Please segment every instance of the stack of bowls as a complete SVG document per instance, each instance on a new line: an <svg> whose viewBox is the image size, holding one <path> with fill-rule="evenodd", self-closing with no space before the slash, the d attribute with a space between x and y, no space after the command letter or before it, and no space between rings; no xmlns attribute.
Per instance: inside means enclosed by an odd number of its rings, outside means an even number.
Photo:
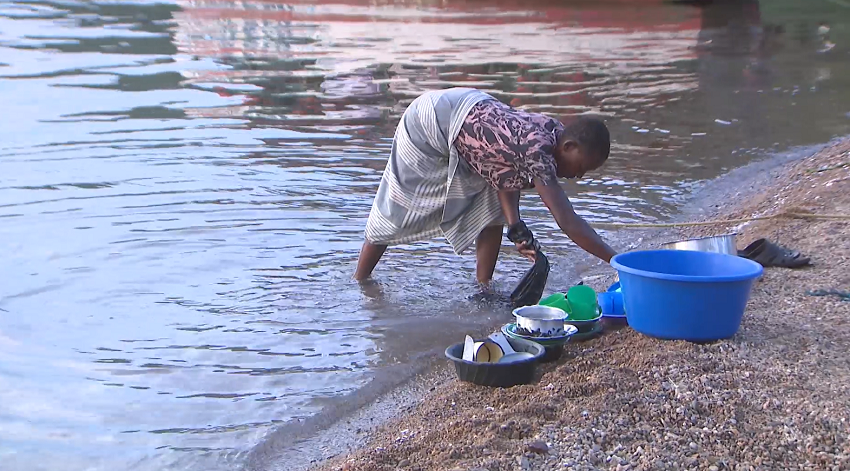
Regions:
<svg viewBox="0 0 850 471"><path fill-rule="evenodd" d="M599 293L597 297L600 308L602 312L602 320L608 325L615 327L621 327L627 325L627 320L624 307L622 289L619 281L611 285L605 292Z"/></svg>
<svg viewBox="0 0 850 471"><path fill-rule="evenodd" d="M571 325L577 328L577 333L572 339L581 340L595 336L601 331L602 325L600 321L602 316L596 292L588 286L578 285L569 289L567 293L555 293L540 301L539 305L558 308L567 314L566 324Z"/></svg>
<svg viewBox="0 0 850 471"><path fill-rule="evenodd" d="M560 357L563 350L563 345L569 341L571 337L578 332L577 328L566 323L568 314L562 310L554 307L537 305L519 307L512 312L516 318L516 322L507 324L502 327L502 333L509 338L528 340L535 342L545 347L546 351L541 361L552 361Z"/></svg>

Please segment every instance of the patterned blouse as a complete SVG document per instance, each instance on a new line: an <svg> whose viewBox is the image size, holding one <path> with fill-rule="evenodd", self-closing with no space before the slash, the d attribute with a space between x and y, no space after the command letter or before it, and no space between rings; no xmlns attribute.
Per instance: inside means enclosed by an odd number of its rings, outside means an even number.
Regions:
<svg viewBox="0 0 850 471"><path fill-rule="evenodd" d="M556 163L553 155L558 139L564 127L558 120L541 114L529 113L515 109L497 100L486 100L475 105L467 116L454 143L460 156L495 189L516 190L532 188L534 178L539 179L547 185L557 182Z"/></svg>

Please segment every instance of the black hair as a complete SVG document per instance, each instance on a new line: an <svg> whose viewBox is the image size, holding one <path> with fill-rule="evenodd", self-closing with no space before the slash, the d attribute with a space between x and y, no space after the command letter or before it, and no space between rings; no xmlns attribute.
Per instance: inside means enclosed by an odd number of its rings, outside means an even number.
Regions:
<svg viewBox="0 0 850 471"><path fill-rule="evenodd" d="M568 140L573 140L580 146L587 155L600 159L601 163L608 159L610 151L610 134L608 129L604 122L600 119L591 117L580 117L580 118L566 126L559 140L559 146Z"/></svg>

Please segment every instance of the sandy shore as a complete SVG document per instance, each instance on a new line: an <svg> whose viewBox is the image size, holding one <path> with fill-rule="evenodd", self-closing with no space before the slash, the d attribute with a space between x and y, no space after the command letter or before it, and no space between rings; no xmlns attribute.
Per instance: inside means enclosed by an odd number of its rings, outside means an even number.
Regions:
<svg viewBox="0 0 850 471"><path fill-rule="evenodd" d="M626 328L610 331L596 340L570 344L560 361L543 366L535 384L505 389L483 388L454 380L442 382L406 413L378 428L359 451L322 463L321 470L386 470L647 469L779 469L850 470L850 303L835 296L810 296L806 290L850 288L850 219L773 219L732 227L712 226L679 231L682 237L738 230L740 247L761 236L811 256L814 266L803 269L768 268L755 287L740 331L733 339L706 345L655 340ZM756 193L742 188L734 208L704 212L703 218L746 218L790 211L823 214L850 214L850 140L844 140L793 164L787 165ZM598 290L610 285L611 277L602 277L592 283Z"/></svg>

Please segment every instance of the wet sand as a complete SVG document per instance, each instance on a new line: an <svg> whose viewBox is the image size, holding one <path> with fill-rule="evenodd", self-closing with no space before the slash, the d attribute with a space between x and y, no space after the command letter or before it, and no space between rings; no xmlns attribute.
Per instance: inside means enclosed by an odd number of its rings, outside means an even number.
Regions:
<svg viewBox="0 0 850 471"><path fill-rule="evenodd" d="M846 354L850 345L850 304L835 296L809 296L807 290L850 288L850 221L843 219L774 219L729 227L715 226L639 233L654 241L737 230L739 248L762 236L812 257L813 266L802 269L767 268L762 279L756 283L739 333L731 339L706 345L650 339L627 328L609 332L595 340L569 344L561 360L541 367L536 383L507 389L491 389L458 382L446 362L418 381L402 401L373 405L371 411L403 412L376 427L369 436L338 440L339 446L360 446L355 452L322 462L318 470L557 469L836 469L850 469L850 359ZM850 140L840 140L801 160L795 156L754 164L757 171L731 173L709 189L714 198L699 194L684 214L693 220L743 218L791 211L821 214L850 214ZM329 430L347 437L370 420L370 409L364 409L353 422L344 421ZM611 271L588 282L599 290L609 285L614 275Z"/></svg>

